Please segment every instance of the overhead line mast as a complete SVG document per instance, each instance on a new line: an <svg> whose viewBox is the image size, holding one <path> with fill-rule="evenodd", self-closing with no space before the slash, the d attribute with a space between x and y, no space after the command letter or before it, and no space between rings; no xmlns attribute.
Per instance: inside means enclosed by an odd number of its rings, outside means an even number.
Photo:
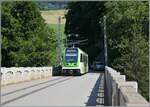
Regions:
<svg viewBox="0 0 150 107"><path fill-rule="evenodd" d="M106 66L108 62L107 57L107 41L106 28L106 16L102 17L104 18L104 45L105 57L105 64Z"/></svg>

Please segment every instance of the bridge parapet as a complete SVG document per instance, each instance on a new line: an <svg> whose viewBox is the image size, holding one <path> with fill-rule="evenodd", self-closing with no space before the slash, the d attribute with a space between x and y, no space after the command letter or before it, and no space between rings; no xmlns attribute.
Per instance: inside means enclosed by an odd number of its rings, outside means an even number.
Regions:
<svg viewBox="0 0 150 107"><path fill-rule="evenodd" d="M105 104L108 106L145 106L149 107L149 103L138 93L138 85L136 81L126 81L126 79L125 75L120 75L120 73L113 69L107 66L105 68L105 96L104 94L105 98Z"/></svg>
<svg viewBox="0 0 150 107"><path fill-rule="evenodd" d="M52 76L52 67L13 67L7 68L5 67L1 67L1 86L3 86L15 83L23 82L32 80L44 78Z"/></svg>

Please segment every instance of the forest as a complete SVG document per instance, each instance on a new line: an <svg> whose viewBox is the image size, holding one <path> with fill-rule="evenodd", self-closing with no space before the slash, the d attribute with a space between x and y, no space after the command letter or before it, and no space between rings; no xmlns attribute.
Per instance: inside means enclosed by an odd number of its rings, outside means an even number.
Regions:
<svg viewBox="0 0 150 107"><path fill-rule="evenodd" d="M57 60L56 45L57 45L56 36L56 32L52 29L49 28L42 17L38 7L36 3L34 2L28 2L24 1L20 2L21 1L18 1L14 2L2 2L2 19L1 17L2 23L1 22L2 32L1 30L2 38L2 49L1 47L2 53L2 66L9 67L15 66L18 67L23 66L21 67L32 66L48 66L55 65Z"/></svg>
<svg viewBox="0 0 150 107"><path fill-rule="evenodd" d="M138 90L148 101L149 97L149 68L149 40L149 8L148 1L106 1L100 2L69 2L66 8L68 11L66 15L65 34L67 35L73 33L79 34L79 39L88 39L88 44L82 45L76 45L88 53L90 64L94 61L98 54L104 50L103 46L104 32L103 28L104 26L103 20L104 14L106 17L107 37L108 57L108 66L109 66L126 75L128 80L134 80L138 82ZM48 66L52 66L57 64L57 40L56 36L57 32L46 24L43 19L40 12L40 8L38 4L34 2L28 1L17 1L13 2L1 2L1 31L2 39L1 52L2 56L1 65L5 67L10 67L14 66L19 67Z"/></svg>
<svg viewBox="0 0 150 107"><path fill-rule="evenodd" d="M148 2L144 1L112 1L108 2L72 2L68 4L68 12L66 15L66 19L65 34L74 33L78 33L80 38L88 39L88 44L83 46L78 46L88 53L90 63L94 61L96 57L99 53L104 51L104 45L103 47L104 37L104 32L103 27L104 29L103 17L106 16L106 31L107 39L108 61L108 66L109 66L126 75L127 80L134 80L138 82L138 86L139 90L138 90L148 101L149 97L149 60L149 44L148 46L149 40L149 7Z"/></svg>

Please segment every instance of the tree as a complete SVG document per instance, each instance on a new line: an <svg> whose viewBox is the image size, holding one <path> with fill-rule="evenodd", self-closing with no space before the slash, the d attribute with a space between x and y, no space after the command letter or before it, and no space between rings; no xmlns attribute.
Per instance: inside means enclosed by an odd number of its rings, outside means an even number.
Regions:
<svg viewBox="0 0 150 107"><path fill-rule="evenodd" d="M138 82L139 86L139 91L144 97L148 99L148 48L148 2L133 1L127 2L108 2L104 5L106 6L107 22L108 45L109 66L111 66L126 75L128 80L134 80Z"/></svg>
<svg viewBox="0 0 150 107"><path fill-rule="evenodd" d="M16 2L2 2L2 66L8 67L13 66L47 66L55 64L54 56L55 57L56 57L56 53L55 49L56 45L56 38L55 33L51 28L50 30L46 24L45 24L40 12L37 6L34 2L22 1L18 1Z"/></svg>

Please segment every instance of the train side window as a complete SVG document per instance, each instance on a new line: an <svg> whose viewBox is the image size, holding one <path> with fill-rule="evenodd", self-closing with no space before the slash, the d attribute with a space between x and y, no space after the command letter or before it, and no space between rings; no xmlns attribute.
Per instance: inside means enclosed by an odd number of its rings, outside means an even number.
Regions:
<svg viewBox="0 0 150 107"><path fill-rule="evenodd" d="M85 55L83 55L83 62L85 62Z"/></svg>
<svg viewBox="0 0 150 107"><path fill-rule="evenodd" d="M86 56L86 63L88 63L88 56Z"/></svg>
<svg viewBox="0 0 150 107"><path fill-rule="evenodd" d="M87 63L87 56L85 56L85 63Z"/></svg>
<svg viewBox="0 0 150 107"><path fill-rule="evenodd" d="M82 54L79 55L81 55L80 59L80 63L81 62L87 63L88 61L88 57L86 55Z"/></svg>
<svg viewBox="0 0 150 107"><path fill-rule="evenodd" d="M82 63L83 61L83 56L84 55L80 54L81 55L80 60Z"/></svg>
<svg viewBox="0 0 150 107"><path fill-rule="evenodd" d="M86 64L86 56L84 54L84 61Z"/></svg>

